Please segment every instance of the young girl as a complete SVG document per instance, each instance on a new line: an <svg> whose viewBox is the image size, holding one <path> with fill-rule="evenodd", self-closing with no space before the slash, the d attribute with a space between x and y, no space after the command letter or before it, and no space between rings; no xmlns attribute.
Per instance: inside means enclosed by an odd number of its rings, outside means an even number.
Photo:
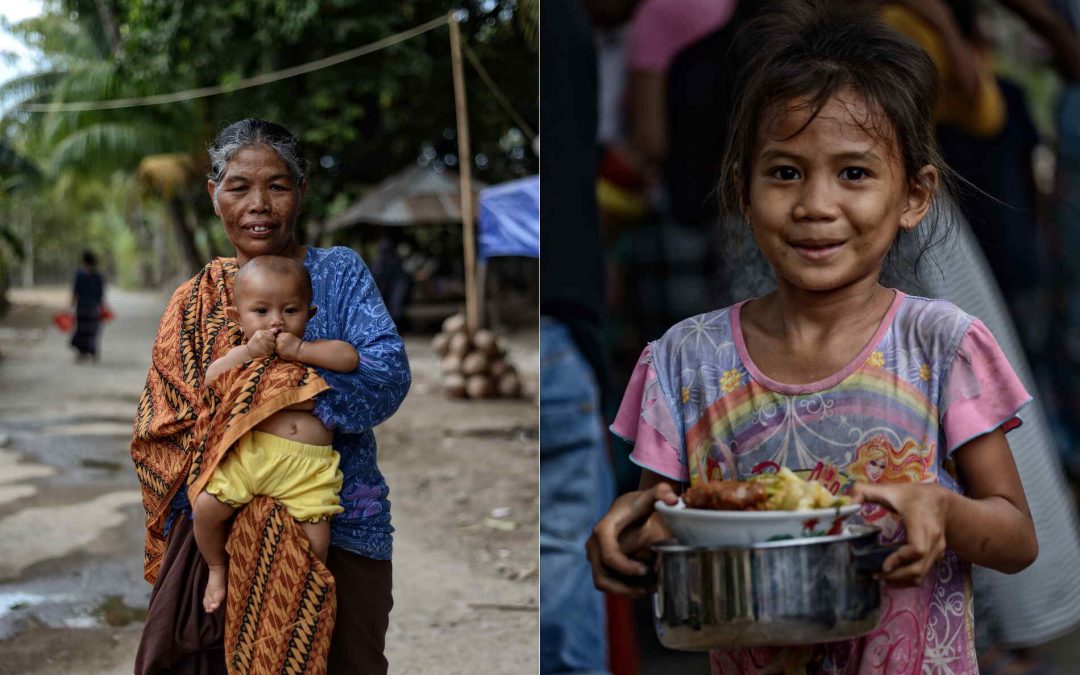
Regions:
<svg viewBox="0 0 1080 675"><path fill-rule="evenodd" d="M631 458L643 468L640 491L621 496L596 527L587 547L597 588L636 598L648 593L615 575L644 575L648 545L669 536L652 507L657 498L673 505L682 486L708 476L739 479L785 466L804 476L829 476L830 490L848 492L874 512L885 541L903 543L884 563L880 577L887 583L879 626L863 638L806 647L739 650L711 653L713 672L976 673L969 574L971 563L1013 574L1029 565L1038 554L1034 529L1005 433L1021 423L1015 414L1030 398L985 326L950 303L905 295L878 283L884 260L897 236L909 236L932 208L943 168L931 128L935 71L927 55L905 38L849 7L790 3L757 18L745 28L746 57L722 186L728 203L738 209L775 274L778 290L766 296L682 321L643 351L612 430L636 444Z"/></svg>

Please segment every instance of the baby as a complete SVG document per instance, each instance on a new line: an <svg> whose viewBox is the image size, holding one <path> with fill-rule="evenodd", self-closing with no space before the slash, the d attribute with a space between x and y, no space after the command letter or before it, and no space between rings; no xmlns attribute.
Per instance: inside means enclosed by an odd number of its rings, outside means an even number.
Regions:
<svg viewBox="0 0 1080 675"><path fill-rule="evenodd" d="M221 604L227 589L226 521L257 494L277 499L299 523L315 555L325 563L330 537L329 517L342 511L338 495L342 485L338 453L330 446L334 435L311 412L315 401L307 400L276 412L242 436L215 469L205 489L193 502L195 540L210 569L203 601L206 612L214 612ZM259 256L248 261L236 275L233 292L235 305L226 309L227 315L239 324L247 340L210 365L204 377L207 385L231 368L276 354L279 358L338 372L350 372L358 366L359 356L352 344L337 340L303 341L306 325L317 309L310 305L312 296L311 279L305 267L294 259L275 256Z"/></svg>

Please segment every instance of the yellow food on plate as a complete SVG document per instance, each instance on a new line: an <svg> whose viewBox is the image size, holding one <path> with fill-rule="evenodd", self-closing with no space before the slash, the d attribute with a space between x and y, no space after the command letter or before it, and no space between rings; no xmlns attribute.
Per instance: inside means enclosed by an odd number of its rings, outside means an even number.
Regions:
<svg viewBox="0 0 1080 675"><path fill-rule="evenodd" d="M766 498L761 510L782 510L799 511L844 506L851 503L850 497L833 495L819 481L805 481L786 467L782 467L778 472L754 476L747 480L764 485Z"/></svg>

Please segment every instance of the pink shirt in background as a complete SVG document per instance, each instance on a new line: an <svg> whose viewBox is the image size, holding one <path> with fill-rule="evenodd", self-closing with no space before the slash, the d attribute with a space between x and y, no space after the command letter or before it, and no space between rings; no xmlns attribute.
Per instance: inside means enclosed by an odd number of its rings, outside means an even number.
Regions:
<svg viewBox="0 0 1080 675"><path fill-rule="evenodd" d="M643 0L635 12L631 21L628 48L630 70L665 72L678 52L726 24L735 12L736 0Z"/></svg>

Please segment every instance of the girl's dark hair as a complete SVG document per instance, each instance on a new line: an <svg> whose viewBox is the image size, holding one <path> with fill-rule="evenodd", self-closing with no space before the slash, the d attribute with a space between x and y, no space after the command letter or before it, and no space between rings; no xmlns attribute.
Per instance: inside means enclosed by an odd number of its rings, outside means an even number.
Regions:
<svg viewBox="0 0 1080 675"><path fill-rule="evenodd" d="M831 98L843 89L850 89L861 97L870 111L867 132L894 142L908 181L922 182L918 170L929 164L938 168L944 187L952 176L942 157L935 136L933 114L939 80L932 60L916 43L886 25L857 3L818 0L797 0L779 3L747 22L736 39L732 55L740 65L735 102L721 174L720 197L724 212L736 213L741 199L746 200L752 161L762 133L793 99L804 99L811 116L795 135L807 127ZM932 225L944 221L940 199L935 199L924 221ZM915 263L938 239L928 232L924 236Z"/></svg>
<svg viewBox="0 0 1080 675"><path fill-rule="evenodd" d="M303 147L298 138L282 126L265 120L249 118L231 124L220 131L214 141L207 149L210 162L209 179L219 183L229 162L237 152L246 148L261 145L267 146L276 152L289 169L297 188L299 188L306 174L306 164Z"/></svg>
<svg viewBox="0 0 1080 675"><path fill-rule="evenodd" d="M82 262L87 265L91 267L95 267L97 263L97 259L94 253L89 249L84 249L81 254Z"/></svg>

